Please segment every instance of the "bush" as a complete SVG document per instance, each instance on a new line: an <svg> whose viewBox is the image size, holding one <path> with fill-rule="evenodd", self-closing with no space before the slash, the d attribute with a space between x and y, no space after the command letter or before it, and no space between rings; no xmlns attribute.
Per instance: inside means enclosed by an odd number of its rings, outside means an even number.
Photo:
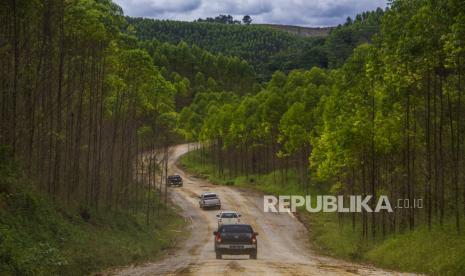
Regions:
<svg viewBox="0 0 465 276"><path fill-rule="evenodd" d="M59 202L55 202L47 196L33 190L26 180L19 180L20 173L18 169L8 156L8 150L0 147L0 275L82 275L94 272L110 266L123 265L136 261L144 261L158 256L162 250L173 246L178 234L172 229L181 230L185 222L169 208L167 213L163 213L159 216L153 213L150 226L145 224L145 212L138 212L122 210L95 210L87 207L73 208Z"/></svg>

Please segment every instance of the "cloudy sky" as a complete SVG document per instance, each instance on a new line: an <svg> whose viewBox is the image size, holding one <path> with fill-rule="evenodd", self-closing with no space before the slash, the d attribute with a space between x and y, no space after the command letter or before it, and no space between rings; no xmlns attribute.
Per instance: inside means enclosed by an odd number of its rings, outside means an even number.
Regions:
<svg viewBox="0 0 465 276"><path fill-rule="evenodd" d="M113 0L122 7L126 15L133 16L187 21L191 21L198 18L214 17L220 14L231 14L236 19L241 20L243 15L248 14L254 19L254 23L266 23L285 24L307 26L331 26L343 23L348 16L354 17L357 13L368 10L372 10L378 7L386 8L386 0Z"/></svg>

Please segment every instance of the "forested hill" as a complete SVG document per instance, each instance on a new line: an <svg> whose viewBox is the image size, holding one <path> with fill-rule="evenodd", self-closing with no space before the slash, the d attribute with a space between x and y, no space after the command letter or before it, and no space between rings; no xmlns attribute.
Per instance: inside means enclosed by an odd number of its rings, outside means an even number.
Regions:
<svg viewBox="0 0 465 276"><path fill-rule="evenodd" d="M326 38L324 47L329 67L334 68L340 67L349 57L357 46L363 43L371 43L374 36L380 32L383 16L385 12L380 8L373 11L367 11L356 15L354 19L348 17L345 23L339 25L335 28L332 29L328 37Z"/></svg>
<svg viewBox="0 0 465 276"><path fill-rule="evenodd" d="M214 53L220 53L224 55L240 57L248 62L255 69L259 80L269 80L273 72L277 70L288 72L294 69L309 69L314 66L323 67L338 67L349 57L355 47L362 43L371 41L372 36L379 32L381 19L385 12L380 8L374 11L369 11L356 15L354 19L348 18L346 22L332 29L326 38L322 37L304 37L264 26L254 25L226 24L202 22L186 22L125 17L129 24L126 28L127 32L135 35L142 40L151 40L155 39L161 42L167 42L177 44L182 41L190 45L194 45Z"/></svg>
<svg viewBox="0 0 465 276"><path fill-rule="evenodd" d="M210 177L226 185L248 186L275 194L323 195L328 194L348 197L352 195L388 196L393 208L390 212L339 213L331 217L330 213L310 214L312 237L320 247L330 254L374 263L392 268L436 275L462 275L465 270L465 185L465 111L463 102L465 62L465 7L462 0L428 1L395 0L383 16L379 34L373 42L359 45L339 68L332 70L313 68L309 70L295 70L287 74L278 71L259 93L240 98L225 99L213 94L203 95L195 99L192 105L181 112L181 122L186 131L206 145L199 160L209 160L206 167L211 166ZM329 49L343 49L328 52L332 54L347 54L344 41L356 44L353 36L358 30L368 28L359 22L374 20L363 16L335 29L330 36Z"/></svg>
<svg viewBox="0 0 465 276"><path fill-rule="evenodd" d="M183 41L189 44L194 44L202 48L215 53L220 53L230 56L236 56L244 59L253 65L261 78L269 78L274 71L278 69L284 70L304 67L321 66L326 66L324 59L320 58L324 56L322 48L315 52L312 59L304 59L300 56L302 53L302 49L313 49L323 44L324 40L315 38L303 38L280 31L264 27L249 25L234 25L214 23L169 21L127 17L127 21L135 28L135 32L138 38L142 40L148 40L155 39L163 42L167 42L176 44ZM283 60L287 62L282 63Z"/></svg>
<svg viewBox="0 0 465 276"><path fill-rule="evenodd" d="M447 1L448 7L418 3L411 8L408 0L399 0L385 16L382 10L363 13L333 29L327 38L306 38L259 26L165 21L125 17L121 8L109 0L37 0L33 1L6 1L0 10L0 135L0 272L9 275L83 275L111 266L150 259L173 241L181 220L170 212L166 179L169 146L182 140L206 142L221 164L219 172L228 171L233 175L281 171L284 176L288 169L300 172L302 189L314 182L326 190L344 194L354 190L364 194L388 191L395 197L406 197L406 190L424 191L426 209L421 213L401 213L384 221L385 216L371 216L371 237L400 234L404 229L425 225L448 225L452 220L457 231L463 231L464 175L462 171L465 130L462 117L464 11L460 1ZM367 240L369 227L367 216L361 215L356 227L362 226L361 237ZM349 248L360 248L358 242ZM374 40L372 45L359 45ZM379 32L381 39L372 39Z"/></svg>
<svg viewBox="0 0 465 276"><path fill-rule="evenodd" d="M252 67L245 61L237 57L231 57L220 54L214 54L202 49L195 45L189 46L184 41L176 45L168 43L161 43L155 40L142 42L140 45L145 48L152 58L154 63L160 70L163 76L174 84L177 92L175 97L176 109L177 111L191 103L197 93L211 91L225 91L232 92L237 95L242 95L249 93L257 92L260 88L256 80L256 76Z"/></svg>

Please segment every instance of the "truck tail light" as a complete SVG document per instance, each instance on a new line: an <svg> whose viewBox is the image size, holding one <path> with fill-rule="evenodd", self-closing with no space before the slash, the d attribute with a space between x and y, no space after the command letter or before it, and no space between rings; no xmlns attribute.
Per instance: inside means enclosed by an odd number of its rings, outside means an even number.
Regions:
<svg viewBox="0 0 465 276"><path fill-rule="evenodd" d="M254 245L257 241L256 237L257 236L253 235L251 240Z"/></svg>
<svg viewBox="0 0 465 276"><path fill-rule="evenodd" d="M216 241L219 243L221 243L221 236L219 235L216 236Z"/></svg>

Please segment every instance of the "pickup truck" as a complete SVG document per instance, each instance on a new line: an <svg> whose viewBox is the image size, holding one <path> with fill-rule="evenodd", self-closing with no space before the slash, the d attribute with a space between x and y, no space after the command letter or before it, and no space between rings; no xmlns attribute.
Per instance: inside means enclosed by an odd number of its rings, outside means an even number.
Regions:
<svg viewBox="0 0 465 276"><path fill-rule="evenodd" d="M221 209L221 203L219 198L218 197L215 193L207 192L209 193L204 193L198 198L200 198L199 203L200 208L205 209L210 208L214 208Z"/></svg>
<svg viewBox="0 0 465 276"><path fill-rule="evenodd" d="M167 178L167 182L169 186L177 186L182 187L183 185L183 181L181 177L182 176L176 175L169 175Z"/></svg>
<svg viewBox="0 0 465 276"><path fill-rule="evenodd" d="M219 227L224 224L236 224L240 223L240 218L241 216L242 215L237 212L233 211L221 211L220 213L216 215L217 219L218 227Z"/></svg>
<svg viewBox="0 0 465 276"><path fill-rule="evenodd" d="M213 232L214 238L214 244L216 256L216 259L221 259L223 254L228 255L248 255L252 259L257 259L257 239L258 233L253 231L252 227L247 224L226 224L219 227L218 230Z"/></svg>

